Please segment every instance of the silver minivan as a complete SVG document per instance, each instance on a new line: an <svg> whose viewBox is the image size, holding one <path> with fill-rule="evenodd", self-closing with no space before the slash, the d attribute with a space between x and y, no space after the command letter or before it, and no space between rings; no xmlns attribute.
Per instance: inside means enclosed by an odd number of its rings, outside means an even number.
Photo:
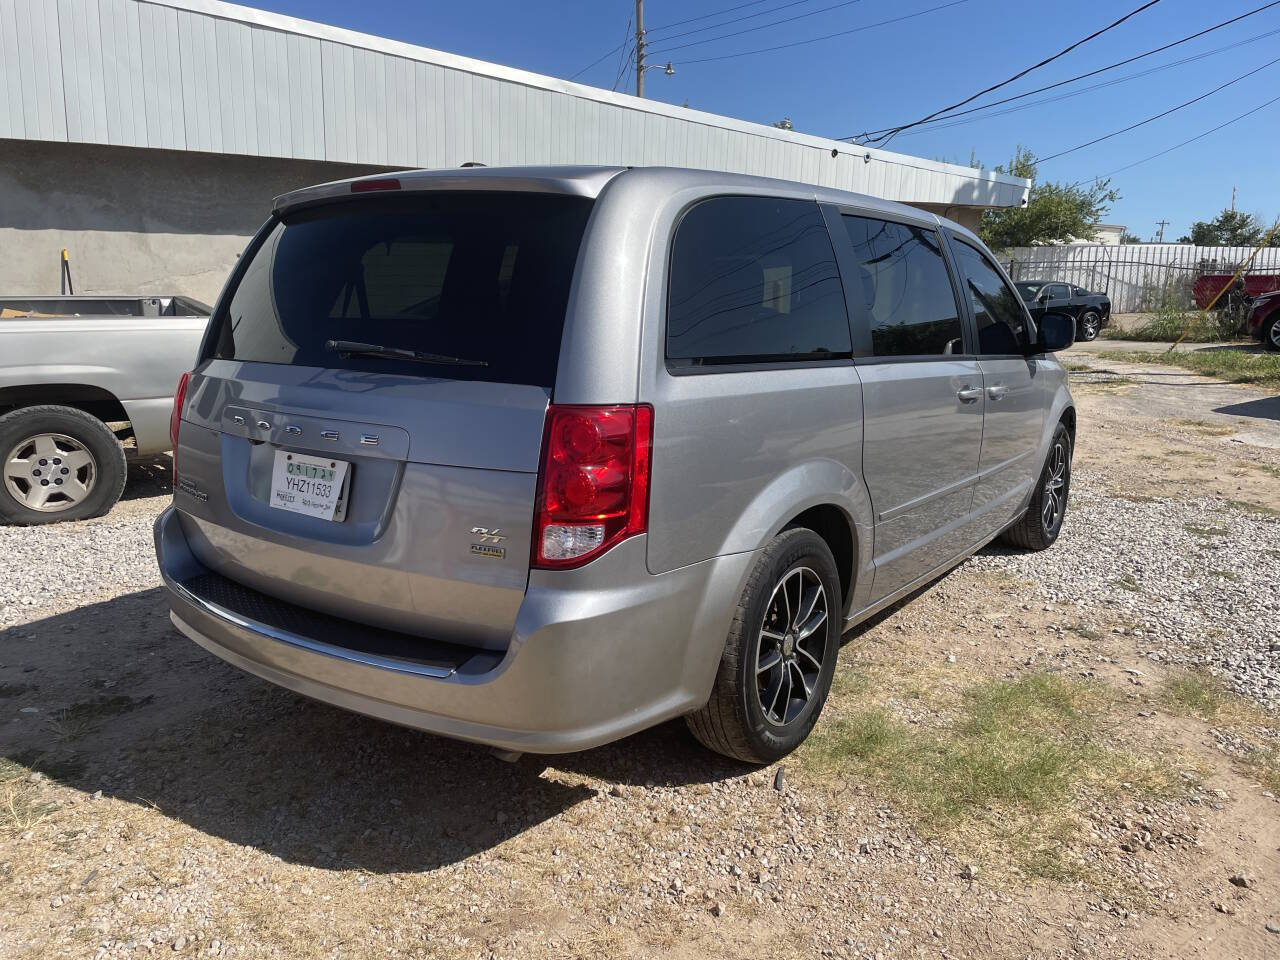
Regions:
<svg viewBox="0 0 1280 960"><path fill-rule="evenodd" d="M156 551L178 629L233 665L302 694L369 715L516 753L581 751L681 715L705 746L748 762L770 762L795 748L814 726L829 690L842 634L1000 536L1022 549L1044 549L1057 539L1066 506L1077 415L1054 351L1071 345L1072 318L1050 312L1035 325L1006 275L973 233L917 209L826 188L722 173L664 168L481 168L385 175L312 187L281 197L222 292L194 370L179 383L173 417L175 500L156 522Z"/></svg>

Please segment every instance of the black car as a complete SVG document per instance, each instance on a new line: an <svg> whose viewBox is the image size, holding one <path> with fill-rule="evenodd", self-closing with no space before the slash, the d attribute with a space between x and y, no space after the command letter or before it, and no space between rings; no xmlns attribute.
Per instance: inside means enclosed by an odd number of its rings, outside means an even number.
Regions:
<svg viewBox="0 0 1280 960"><path fill-rule="evenodd" d="M1111 307L1109 299L1105 295L1092 293L1080 287L1057 281L1038 280L1016 282L1015 286L1024 300L1033 318L1037 319L1047 310L1070 313L1076 318L1077 340L1091 341L1097 338L1101 330L1109 324Z"/></svg>

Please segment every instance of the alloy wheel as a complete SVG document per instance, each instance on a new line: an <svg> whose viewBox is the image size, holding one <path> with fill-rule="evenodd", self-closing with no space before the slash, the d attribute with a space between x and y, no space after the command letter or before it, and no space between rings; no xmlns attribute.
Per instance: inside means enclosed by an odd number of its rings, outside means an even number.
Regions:
<svg viewBox="0 0 1280 960"><path fill-rule="evenodd" d="M98 475L97 463L92 454L83 443L65 434L43 433L22 440L9 451L3 466L4 487L10 496L25 507L40 512L57 512L69 509L82 501L93 491Z"/></svg>
<svg viewBox="0 0 1280 960"><path fill-rule="evenodd" d="M1082 318L1081 325L1082 340L1091 341L1097 337L1100 329L1100 319L1096 314L1088 313Z"/></svg>
<svg viewBox="0 0 1280 960"><path fill-rule="evenodd" d="M827 620L829 613L827 596L819 576L809 567L797 567L787 572L775 587L767 605L757 644L755 671L757 696L765 719L775 725L784 726L795 721L803 713L813 697L827 652L828 637Z"/></svg>
<svg viewBox="0 0 1280 960"><path fill-rule="evenodd" d="M1268 336L1273 350L1280 350L1280 318L1271 323Z"/></svg>
<svg viewBox="0 0 1280 960"><path fill-rule="evenodd" d="M1064 508L1068 466L1067 450L1063 442L1057 440L1052 448L1048 473L1044 488L1044 496L1042 510L1042 521L1046 532L1051 533L1056 530L1061 521Z"/></svg>

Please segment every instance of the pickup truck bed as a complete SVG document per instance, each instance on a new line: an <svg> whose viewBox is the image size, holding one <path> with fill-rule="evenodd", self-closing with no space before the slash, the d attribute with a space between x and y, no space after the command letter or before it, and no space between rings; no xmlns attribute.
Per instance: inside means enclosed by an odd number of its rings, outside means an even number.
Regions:
<svg viewBox="0 0 1280 960"><path fill-rule="evenodd" d="M169 448L168 423L174 387L181 373L191 368L210 313L210 307L185 297L131 297L63 296L59 297L0 298L0 416L8 429L0 430L0 457L5 457L5 485L0 494L0 519L10 505L3 494L20 500L32 478L9 476L10 447L24 439L11 436L14 421L24 420L23 411L53 407L72 408L111 426L119 438L133 441L127 448L130 454L146 456L161 453ZM28 517L20 522L43 522Z"/></svg>

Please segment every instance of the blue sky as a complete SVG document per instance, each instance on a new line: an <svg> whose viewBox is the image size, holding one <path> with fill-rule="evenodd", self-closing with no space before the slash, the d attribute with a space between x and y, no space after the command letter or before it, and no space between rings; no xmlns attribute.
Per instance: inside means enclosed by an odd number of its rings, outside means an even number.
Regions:
<svg viewBox="0 0 1280 960"><path fill-rule="evenodd" d="M968 0L894 24L772 52L747 53L939 7L949 0L767 0L677 27L669 24L743 4L745 0L646 0L645 13L653 59L675 61L676 76L648 72L645 92L652 98L763 123L789 116L797 130L836 138L914 120L1005 78L1139 6L1142 0ZM1108 80L1146 74L1030 109L896 137L889 149L964 163L973 156L990 166L1007 160L1020 142L1045 158L1191 99L1280 57L1280 5L1229 27L1125 67L1027 99L1057 96ZM503 0L469 3L378 0L250 0L255 6L568 79L623 40L635 0L577 0L555 3ZM1279 101L1240 122L1164 156L1113 175L1113 185L1123 196L1107 218L1148 240L1161 219L1170 220L1164 238L1175 239L1196 219L1209 219L1230 204L1234 185L1239 209L1273 220L1280 215L1280 105ZM1133 131L1041 165L1040 179L1074 181L1113 171L1201 133L1280 94L1280 62L1188 107ZM1029 90L1139 54L1265 4L1268 0L1163 0L1121 26L984 100ZM578 77L579 81L609 88L619 74L616 54ZM755 27L763 29L680 49L675 46ZM723 23L721 27L678 38L674 34ZM731 57L701 64L687 61L727 55ZM1192 56L1192 62L1151 70Z"/></svg>

